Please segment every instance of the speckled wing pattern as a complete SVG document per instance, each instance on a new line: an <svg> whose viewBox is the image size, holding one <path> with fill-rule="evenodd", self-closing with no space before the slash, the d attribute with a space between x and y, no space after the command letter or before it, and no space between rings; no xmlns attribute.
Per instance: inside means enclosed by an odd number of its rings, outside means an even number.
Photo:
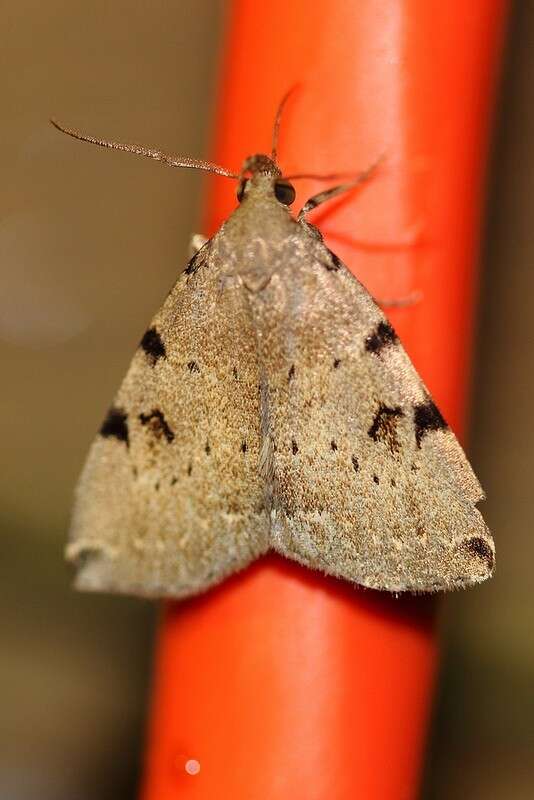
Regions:
<svg viewBox="0 0 534 800"><path fill-rule="evenodd" d="M67 556L78 564L77 587L92 590L107 590L150 596L185 596L203 590L248 563L269 548L269 521L264 501L264 485L257 468L261 443L259 381L254 332L246 290L240 283L222 288L219 264L209 241L193 258L144 335L119 392L93 444L79 482Z"/></svg>
<svg viewBox="0 0 534 800"><path fill-rule="evenodd" d="M268 393L265 410L271 434L272 512L271 545L279 552L306 565L365 586L393 591L437 591L467 586L488 578L494 562L493 541L475 504L484 496L461 448L430 397L388 321L364 288L323 244L310 235L300 237L287 252L287 258L263 291L251 297L261 345L260 360L265 364Z"/></svg>
<svg viewBox="0 0 534 800"><path fill-rule="evenodd" d="M144 335L126 377L91 449L78 486L68 557L78 563L78 587L155 596L184 597L204 590L272 548L307 566L365 586L393 591L435 591L467 586L488 578L494 567L493 541L475 505L484 495L458 443L438 411L382 312L357 280L324 245L318 232L305 222L295 221L284 206L267 196L244 201L216 235L194 257Z"/></svg>

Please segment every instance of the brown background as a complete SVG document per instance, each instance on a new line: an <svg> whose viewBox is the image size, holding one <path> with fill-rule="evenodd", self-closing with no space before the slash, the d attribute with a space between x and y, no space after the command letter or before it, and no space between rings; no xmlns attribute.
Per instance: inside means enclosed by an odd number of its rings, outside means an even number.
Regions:
<svg viewBox="0 0 534 800"><path fill-rule="evenodd" d="M53 0L44 4L23 0L4 9L0 61L2 208L0 218L0 360L3 376L0 409L2 453L0 520L3 556L0 563L2 654L0 661L0 797L12 800L119 800L134 797L143 728L155 607L134 600L72 594L61 553L67 527L72 489L91 438L98 425L144 327L185 261L189 236L199 217L202 180L196 173L168 170L153 162L98 150L64 139L45 122L51 114L96 135L141 142L192 155L206 154L225 4L220 0L75 3ZM509 37L508 59L497 122L486 225L479 338L472 408L472 459L489 496L484 512L499 545L496 579L474 591L455 595L445 603L444 661L424 798L438 800L460 797L520 800L534 795L534 659L532 573L534 559L532 461L534 435L530 405L533 390L534 204L534 5L526 3L516 10Z"/></svg>

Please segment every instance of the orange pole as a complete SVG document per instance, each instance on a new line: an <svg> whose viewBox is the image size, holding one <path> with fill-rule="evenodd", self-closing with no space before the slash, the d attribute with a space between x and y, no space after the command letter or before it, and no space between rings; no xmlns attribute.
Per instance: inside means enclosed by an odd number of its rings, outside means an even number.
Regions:
<svg viewBox="0 0 534 800"><path fill-rule="evenodd" d="M398 299L420 291L422 299L415 305L390 311L391 318L419 370L451 425L462 435L469 375L476 259L488 138L507 7L507 0L391 0L318 2L275 0L263 8L252 0L234 0L228 33L216 133L214 160L235 168L251 153L269 150L273 111L291 85L299 84L283 120L279 156L286 173L362 170L384 153L386 162L365 189L317 211L316 218L330 245L378 298ZM417 796L437 658L435 603L431 597L392 597L329 579L271 555L202 597L166 606L159 636L143 798L147 800L330 800L409 800ZM212 185L206 228L212 232L235 206L234 187L222 178ZM309 182L299 188L299 201L319 187Z"/></svg>

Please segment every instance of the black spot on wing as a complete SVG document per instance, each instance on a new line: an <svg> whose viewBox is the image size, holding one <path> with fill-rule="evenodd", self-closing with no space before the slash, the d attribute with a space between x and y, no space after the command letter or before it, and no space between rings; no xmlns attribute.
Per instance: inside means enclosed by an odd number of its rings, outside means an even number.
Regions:
<svg viewBox="0 0 534 800"><path fill-rule="evenodd" d="M330 261L323 261L322 263L325 268L330 271L337 271L341 269L343 265L341 261L337 255L330 250L328 248L327 251L330 257Z"/></svg>
<svg viewBox="0 0 534 800"><path fill-rule="evenodd" d="M380 404L368 432L368 436L376 442L383 442L392 453L399 451L399 444L396 427L398 419L404 416L402 409L398 406L393 408Z"/></svg>
<svg viewBox="0 0 534 800"><path fill-rule="evenodd" d="M120 441L124 441L129 448L128 414L121 408L111 407L99 431L101 436L105 438L116 438Z"/></svg>
<svg viewBox="0 0 534 800"><path fill-rule="evenodd" d="M492 549L483 537L475 537L464 543L465 549L471 554L479 558L487 563L490 570L493 568L494 562L494 555Z"/></svg>
<svg viewBox="0 0 534 800"><path fill-rule="evenodd" d="M174 440L174 433L169 426L162 412L158 409L153 409L149 414L139 413L139 419L144 426L148 426L156 438L161 439L163 436L169 444Z"/></svg>
<svg viewBox="0 0 534 800"><path fill-rule="evenodd" d="M369 352L380 355L383 349L393 344L396 344L398 340L397 334L389 323L381 321L373 332L366 337L365 342L365 349Z"/></svg>
<svg viewBox="0 0 534 800"><path fill-rule="evenodd" d="M416 443L418 448L420 448L422 438L430 431L434 431L447 429L447 425L439 410L432 400L429 398L426 402L414 405L414 422Z"/></svg>
<svg viewBox="0 0 534 800"><path fill-rule="evenodd" d="M144 351L150 363L154 366L160 358L166 358L166 350L160 334L155 327L152 327L147 330L141 339L140 346Z"/></svg>
<svg viewBox="0 0 534 800"><path fill-rule="evenodd" d="M334 370L335 369L336 369L340 366L341 362L341 359L336 358L333 363Z"/></svg>
<svg viewBox="0 0 534 800"><path fill-rule="evenodd" d="M205 260L206 256L206 251L203 249L207 246L205 244L200 250L195 253L188 263L184 271L185 274L189 276L193 275L199 268Z"/></svg>
<svg viewBox="0 0 534 800"><path fill-rule="evenodd" d="M240 448L242 452L242 453L246 453L248 448L247 446L247 442L245 441L243 441Z"/></svg>
<svg viewBox="0 0 534 800"><path fill-rule="evenodd" d="M291 381L295 374L295 368L294 364L292 364L288 372L288 381Z"/></svg>
<svg viewBox="0 0 534 800"><path fill-rule="evenodd" d="M336 451L338 450L338 446L335 440L332 440L330 444L331 448L331 450L335 452Z"/></svg>
<svg viewBox="0 0 534 800"><path fill-rule="evenodd" d="M188 263L184 271L185 274L188 275L194 274L198 268L198 263L196 259L196 256L193 256Z"/></svg>
<svg viewBox="0 0 534 800"><path fill-rule="evenodd" d="M193 360L192 360L187 363L187 367L191 373L198 373L200 372L200 368L198 364Z"/></svg>
<svg viewBox="0 0 534 800"><path fill-rule="evenodd" d="M321 231L314 225L306 220L302 220L301 223L305 228L310 235L318 241L322 243L324 240Z"/></svg>
<svg viewBox="0 0 534 800"><path fill-rule="evenodd" d="M359 471L359 463L357 457L354 455L351 456L351 461L354 471L357 472Z"/></svg>
<svg viewBox="0 0 534 800"><path fill-rule="evenodd" d="M292 439L291 442L291 448L293 455L296 455L297 454L299 449L296 441L294 440L296 439Z"/></svg>

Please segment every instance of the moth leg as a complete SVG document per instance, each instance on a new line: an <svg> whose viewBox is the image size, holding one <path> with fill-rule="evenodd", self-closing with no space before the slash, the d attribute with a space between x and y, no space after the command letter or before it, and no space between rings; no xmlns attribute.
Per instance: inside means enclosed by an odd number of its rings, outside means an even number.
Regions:
<svg viewBox="0 0 534 800"><path fill-rule="evenodd" d="M189 248L189 257L191 258L197 254L207 242L209 239L201 234L193 234L190 241Z"/></svg>
<svg viewBox="0 0 534 800"><path fill-rule="evenodd" d="M348 183L339 185L323 191L311 197L304 205L299 212L296 221L301 222L305 221L306 214L325 202L340 194L350 190L369 180L382 160L382 156L369 167L369 168L358 175L355 180Z"/></svg>

